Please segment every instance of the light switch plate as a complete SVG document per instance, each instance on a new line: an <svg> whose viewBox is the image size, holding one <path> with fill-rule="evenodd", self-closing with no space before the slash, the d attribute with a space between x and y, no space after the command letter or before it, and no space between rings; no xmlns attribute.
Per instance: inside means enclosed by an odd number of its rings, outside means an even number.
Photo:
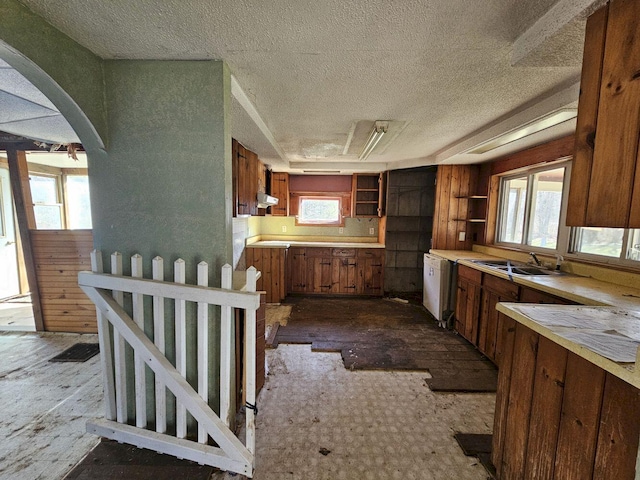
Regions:
<svg viewBox="0 0 640 480"><path fill-rule="evenodd" d="M370 235L374 235L375 234L375 230L374 227L370 227L369 229L369 233Z"/></svg>
<svg viewBox="0 0 640 480"><path fill-rule="evenodd" d="M459 232L459 240L460 242L464 242L466 239L466 232L462 231L463 232Z"/></svg>

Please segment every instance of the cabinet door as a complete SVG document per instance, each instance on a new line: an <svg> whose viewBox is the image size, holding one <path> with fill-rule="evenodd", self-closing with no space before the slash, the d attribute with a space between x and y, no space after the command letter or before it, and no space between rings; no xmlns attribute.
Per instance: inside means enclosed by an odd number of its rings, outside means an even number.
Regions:
<svg viewBox="0 0 640 480"><path fill-rule="evenodd" d="M572 305L576 305L577 303L570 300L565 299L534 289L523 287L521 287L520 300L521 303L528 303L551 304Z"/></svg>
<svg viewBox="0 0 640 480"><path fill-rule="evenodd" d="M379 296L383 295L384 273L384 252L376 249L367 249L367 251L358 252L358 258L359 284L356 290L365 295L375 295Z"/></svg>
<svg viewBox="0 0 640 480"><path fill-rule="evenodd" d="M332 289L331 274L331 257L310 257L307 259L308 265L308 280L306 292L310 293L331 293Z"/></svg>
<svg viewBox="0 0 640 480"><path fill-rule="evenodd" d="M458 287L456 307L456 328L457 332L474 345L477 345L477 336L478 324L480 313L480 308L481 286L463 277L458 277Z"/></svg>
<svg viewBox="0 0 640 480"><path fill-rule="evenodd" d="M355 257L338 258L334 257L331 259L332 265L331 269L332 273L331 282L332 284L331 293L350 294L357 294L357 261Z"/></svg>
<svg viewBox="0 0 640 480"><path fill-rule="evenodd" d="M291 248L289 253L290 281L289 292L294 293L305 293L307 286L307 265L306 252L304 248Z"/></svg>
<svg viewBox="0 0 640 480"><path fill-rule="evenodd" d="M497 302L517 302L519 298L519 286L513 282L497 277L490 275L485 275L482 287L482 306L478 330L478 349L488 357L492 361L496 362L496 350L499 332L500 332L500 314L496 309Z"/></svg>
<svg viewBox="0 0 640 480"><path fill-rule="evenodd" d="M271 178L271 195L279 199L278 205L270 207L272 216L289 216L289 174L285 172L273 172Z"/></svg>

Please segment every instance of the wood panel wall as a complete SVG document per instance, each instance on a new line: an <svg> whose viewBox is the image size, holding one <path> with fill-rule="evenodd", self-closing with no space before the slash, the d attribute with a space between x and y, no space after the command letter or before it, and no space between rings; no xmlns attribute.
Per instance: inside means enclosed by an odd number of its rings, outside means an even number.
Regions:
<svg viewBox="0 0 640 480"><path fill-rule="evenodd" d="M480 181L482 171L486 168L478 165L440 165L438 168L436 184L436 199L434 216L432 248L462 250L470 250L474 243L484 243L484 235L485 229L483 223L471 223L466 220L473 218L486 218L486 200L471 200L465 197L472 195L486 195L485 180ZM465 232L465 240L460 242L459 238L460 232ZM478 192L479 187L484 190Z"/></svg>
<svg viewBox="0 0 640 480"><path fill-rule="evenodd" d="M597 479L633 480L640 433L640 390L625 382L522 325L508 318L503 324L500 345L503 354L499 374L494 427L492 461L496 467L498 480L523 480L535 478L580 480Z"/></svg>
<svg viewBox="0 0 640 480"><path fill-rule="evenodd" d="M97 328L95 307L78 286L78 271L91 270L90 253L93 248L92 230L30 230L44 323L44 330L58 332L97 333Z"/></svg>

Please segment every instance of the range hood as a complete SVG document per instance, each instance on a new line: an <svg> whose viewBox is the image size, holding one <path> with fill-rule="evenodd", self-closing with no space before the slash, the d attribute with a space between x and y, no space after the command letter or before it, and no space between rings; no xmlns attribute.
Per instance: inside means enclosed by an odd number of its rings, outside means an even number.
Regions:
<svg viewBox="0 0 640 480"><path fill-rule="evenodd" d="M258 192L257 194L258 208L266 208L268 207L277 205L279 200L278 198L268 195L262 192Z"/></svg>

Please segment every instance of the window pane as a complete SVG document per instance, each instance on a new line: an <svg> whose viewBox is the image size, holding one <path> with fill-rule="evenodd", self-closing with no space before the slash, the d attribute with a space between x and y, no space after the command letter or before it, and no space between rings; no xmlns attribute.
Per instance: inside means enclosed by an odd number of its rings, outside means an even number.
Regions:
<svg viewBox="0 0 640 480"><path fill-rule="evenodd" d="M545 248L555 249L557 245L558 232L562 198L562 193L565 168L559 168L541 172L534 175L532 185L533 190L532 194L530 219L527 244L533 246Z"/></svg>
<svg viewBox="0 0 640 480"><path fill-rule="evenodd" d="M527 193L527 177L521 177L504 181L503 186L504 195L502 208L500 236L499 241L513 243L521 243L523 238L523 231L525 208Z"/></svg>
<svg viewBox="0 0 640 480"><path fill-rule="evenodd" d="M574 249L577 252L612 257L620 257L622 250L623 238L625 229L613 228L586 227L577 229L576 234L576 239Z"/></svg>
<svg viewBox="0 0 640 480"><path fill-rule="evenodd" d="M87 176L75 176L68 176L66 180L67 194L67 199L68 203L67 207L69 218L68 216L69 229L88 229L92 228L90 205L89 185Z"/></svg>
<svg viewBox="0 0 640 480"><path fill-rule="evenodd" d="M30 175L30 182L31 194L33 203L53 204L58 203L58 197L55 177L49 177Z"/></svg>
<svg viewBox="0 0 640 480"><path fill-rule="evenodd" d="M300 200L299 216L298 217L300 223L327 224L333 224L340 223L341 219L340 213L341 209L341 200L336 198L306 198L302 197Z"/></svg>
<svg viewBox="0 0 640 480"><path fill-rule="evenodd" d="M627 258L636 261L640 261L640 230L636 229L630 231L630 237L629 248Z"/></svg>
<svg viewBox="0 0 640 480"><path fill-rule="evenodd" d="M61 206L57 205L34 205L34 212L37 229L62 229L62 223Z"/></svg>

